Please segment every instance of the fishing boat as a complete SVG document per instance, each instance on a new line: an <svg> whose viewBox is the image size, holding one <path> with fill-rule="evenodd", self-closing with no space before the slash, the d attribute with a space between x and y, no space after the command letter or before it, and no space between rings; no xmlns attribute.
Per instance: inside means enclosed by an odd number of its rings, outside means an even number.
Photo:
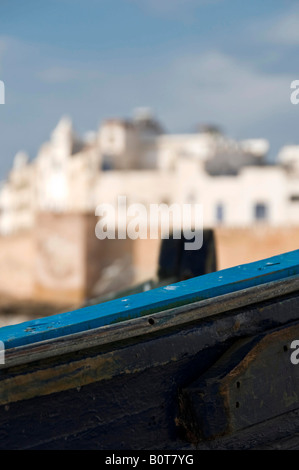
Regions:
<svg viewBox="0 0 299 470"><path fill-rule="evenodd" d="M292 359L294 341L299 340L299 249L266 259L169 283L162 284L88 305L77 310L1 328L0 335L5 354L0 369L0 449L14 449L190 450L203 449L262 449L299 448L299 366Z"/></svg>

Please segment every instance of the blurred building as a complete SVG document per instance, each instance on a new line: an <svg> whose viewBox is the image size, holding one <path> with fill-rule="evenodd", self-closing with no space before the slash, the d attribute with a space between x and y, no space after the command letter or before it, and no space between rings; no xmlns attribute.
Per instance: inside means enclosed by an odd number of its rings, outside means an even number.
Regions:
<svg viewBox="0 0 299 470"><path fill-rule="evenodd" d="M8 179L2 185L0 192L0 234L7 235L34 227L36 213L47 211L62 214L94 213L97 205L103 203L117 204L117 195L126 195L128 203L139 202L147 205L153 203L203 203L205 226L249 227L256 222L276 226L299 224L299 147L287 147L281 150L277 163L271 165L267 163L268 142L262 138L237 142L229 138L213 126L203 126L196 132L188 134L167 134L147 109L139 109L131 120L111 119L104 121L98 131L79 138L75 134L70 120L64 117L53 132L49 141L42 146L36 158L30 162L25 153L17 153Z"/></svg>

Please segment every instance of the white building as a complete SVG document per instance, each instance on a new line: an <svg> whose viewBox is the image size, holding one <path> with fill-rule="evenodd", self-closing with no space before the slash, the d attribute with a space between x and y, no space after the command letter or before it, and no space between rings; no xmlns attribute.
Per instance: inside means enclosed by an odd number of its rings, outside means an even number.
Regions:
<svg viewBox="0 0 299 470"><path fill-rule="evenodd" d="M39 211L66 212L94 212L99 203L116 203L118 195L126 195L128 202L155 203L203 203L205 226L210 227L220 224L232 227L249 227L256 222L276 226L299 225L299 147L284 147L279 154L277 164L267 165L268 141L256 139L237 142L228 138L213 127L206 127L193 134L166 134L158 122L145 110L139 110L133 120L110 119L104 122L97 131L80 140L75 134L69 119L63 118L53 132L49 141L42 146L36 158L31 162L23 152L17 155L7 181L3 183L0 193L0 233L5 236L34 226L35 214Z"/></svg>

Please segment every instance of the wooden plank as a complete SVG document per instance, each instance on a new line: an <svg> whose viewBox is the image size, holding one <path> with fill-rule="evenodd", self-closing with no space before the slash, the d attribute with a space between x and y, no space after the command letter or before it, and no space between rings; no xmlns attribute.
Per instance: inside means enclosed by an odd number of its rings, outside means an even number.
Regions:
<svg viewBox="0 0 299 470"><path fill-rule="evenodd" d="M187 372L188 368L192 370L193 380L214 364L220 352L224 352L228 347L228 342L245 336L259 333L267 329L275 328L287 322L298 320L299 295L295 294L291 297L263 305L256 305L235 310L227 315L219 315L212 322L208 319L195 325L191 324L187 329L171 330L167 334L156 337L136 339L135 343L115 345L111 344L110 348L98 351L81 351L79 355L73 354L48 361L44 361L6 370L0 371L0 406L18 401L33 398L82 387L82 390L93 383L99 383L99 390L105 389L105 383L109 380L113 380L120 376L126 377L125 382L130 384L133 376L141 374L150 391L151 385L149 377L151 370L158 369L163 377L175 368L181 369L180 380L190 382ZM196 368L189 365L196 358Z"/></svg>
<svg viewBox="0 0 299 470"><path fill-rule="evenodd" d="M222 314L204 318L180 328L161 330L161 335L145 336L128 342L112 343L103 348L82 350L78 353L45 360L0 371L0 448L64 448L131 449L135 448L180 449L184 443L177 418L179 392L211 368L235 341L262 333L299 320L299 295L298 291L279 298L279 290L273 300L233 309ZM281 415L273 425L269 420L240 432L227 435L221 439L200 441L199 448L246 448L277 440L299 430L297 412L289 412L287 423ZM113 325L106 329L117 327Z"/></svg>
<svg viewBox="0 0 299 470"><path fill-rule="evenodd" d="M285 326L270 332L236 342L204 375L184 389L182 393L181 403L182 411L188 410L189 416L185 415L182 421L195 440L209 439L230 433L234 433L246 428L271 419L282 414L299 409L298 391L299 383L299 368L292 364L290 358L291 352L290 345L294 339L299 337L299 322Z"/></svg>
<svg viewBox="0 0 299 470"><path fill-rule="evenodd" d="M102 326L148 315L161 311L215 297L247 288L268 283L272 281L285 279L299 274L299 250L252 263L212 273L153 290L82 309L32 321L16 325L0 328L0 340L4 342L6 350L12 348L97 328Z"/></svg>
<svg viewBox="0 0 299 470"><path fill-rule="evenodd" d="M156 313L148 317L142 317L65 336L13 348L6 351L5 358L5 364L1 365L0 369L8 368L16 365L27 364L31 362L74 352L94 347L101 346L146 335L161 332L170 328L177 327L193 322L214 317L219 314L227 312L264 301L283 296L299 290L299 276L294 276L281 281L275 281L265 284L256 286L202 301ZM286 322L290 319L286 313Z"/></svg>

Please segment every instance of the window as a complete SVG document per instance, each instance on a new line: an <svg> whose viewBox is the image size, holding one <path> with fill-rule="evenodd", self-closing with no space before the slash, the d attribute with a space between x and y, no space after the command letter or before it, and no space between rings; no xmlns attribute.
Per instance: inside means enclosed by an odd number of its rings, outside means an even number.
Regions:
<svg viewBox="0 0 299 470"><path fill-rule="evenodd" d="M110 157L106 155L104 155L102 161L101 167L102 171L108 171L113 170L113 163Z"/></svg>
<svg viewBox="0 0 299 470"><path fill-rule="evenodd" d="M267 205L263 203L257 203L254 208L254 210L255 220L259 221L263 221L267 219L267 215L268 210L267 209Z"/></svg>
<svg viewBox="0 0 299 470"><path fill-rule="evenodd" d="M218 203L216 206L215 211L216 221L219 225L220 224L224 221L224 205L222 203Z"/></svg>

